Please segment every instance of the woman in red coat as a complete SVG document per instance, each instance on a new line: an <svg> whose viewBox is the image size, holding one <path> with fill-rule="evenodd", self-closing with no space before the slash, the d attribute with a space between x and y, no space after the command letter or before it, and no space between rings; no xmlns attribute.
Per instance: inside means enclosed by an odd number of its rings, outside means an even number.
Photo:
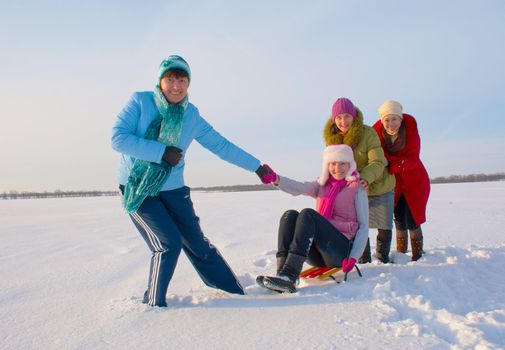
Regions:
<svg viewBox="0 0 505 350"><path fill-rule="evenodd" d="M388 167L390 173L395 175L396 180L395 193L395 208L394 212L396 229L397 251L405 254L407 250L407 230L410 231L410 235L412 250L412 261L418 260L423 252L423 237L420 225L426 221L426 207L430 189L430 184L427 172L419 157L420 153L420 138L418 132L416 120L410 115L402 113L402 105L396 101L388 100L382 104L379 110L380 119L373 126L379 136L386 157L389 163Z"/></svg>

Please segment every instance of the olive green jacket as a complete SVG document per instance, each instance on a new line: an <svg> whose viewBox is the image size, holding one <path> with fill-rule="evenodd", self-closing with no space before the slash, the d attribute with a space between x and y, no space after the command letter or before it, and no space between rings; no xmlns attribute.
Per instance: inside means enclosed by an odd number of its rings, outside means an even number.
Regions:
<svg viewBox="0 0 505 350"><path fill-rule="evenodd" d="M371 196L381 195L394 189L395 185L395 176L388 173L387 162L378 136L373 128L363 124L363 117L361 111L357 108L357 115L350 129L345 136L340 135L336 130L336 126L332 127L334 124L333 118L329 118L324 127L323 135L326 145L337 144L346 144L352 147L360 178L366 180L369 185L368 194Z"/></svg>

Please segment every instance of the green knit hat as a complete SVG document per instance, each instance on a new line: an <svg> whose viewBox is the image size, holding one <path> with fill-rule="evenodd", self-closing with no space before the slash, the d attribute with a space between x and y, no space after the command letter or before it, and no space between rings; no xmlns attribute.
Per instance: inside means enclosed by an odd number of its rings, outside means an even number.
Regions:
<svg viewBox="0 0 505 350"><path fill-rule="evenodd" d="M177 55L170 55L170 56L163 60L160 65L159 72L158 80L160 80L167 71L173 69L178 69L183 71L187 73L188 79L189 81L191 77L191 72L188 63L181 57Z"/></svg>

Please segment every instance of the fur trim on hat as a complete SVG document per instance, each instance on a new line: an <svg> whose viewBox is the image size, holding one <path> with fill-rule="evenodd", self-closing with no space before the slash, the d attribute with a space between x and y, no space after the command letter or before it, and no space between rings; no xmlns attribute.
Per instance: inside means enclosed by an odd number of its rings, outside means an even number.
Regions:
<svg viewBox="0 0 505 350"><path fill-rule="evenodd" d="M347 145L343 144L338 144L336 145L331 145L325 148L323 152L322 172L320 178L319 176L318 183L322 186L324 186L328 179L330 175L329 170L329 163L334 162L348 162L350 165L349 169L345 177L346 181L353 181L357 179L353 174L357 168L352 148Z"/></svg>
<svg viewBox="0 0 505 350"><path fill-rule="evenodd" d="M345 136L340 135L332 117L329 118L324 127L323 131L323 135L326 145L344 144L348 145L353 149L360 141L362 136L363 130L363 115L361 111L356 106L357 115L354 119L350 129Z"/></svg>

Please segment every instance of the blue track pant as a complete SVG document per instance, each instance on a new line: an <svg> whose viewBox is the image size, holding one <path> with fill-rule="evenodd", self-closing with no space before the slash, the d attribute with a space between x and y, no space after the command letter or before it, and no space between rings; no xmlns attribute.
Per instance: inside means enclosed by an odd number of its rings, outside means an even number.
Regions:
<svg viewBox="0 0 505 350"><path fill-rule="evenodd" d="M190 196L190 190L187 186L173 190L160 192L158 196L146 198L137 212L130 214L131 219L139 231L152 253L148 287L144 295L144 303L154 306L166 306L166 294L169 283L173 275L181 249L183 249L192 264L205 284L212 287L236 294L244 294L243 289L232 270L218 251L203 234L199 224L199 218L196 216Z"/></svg>

